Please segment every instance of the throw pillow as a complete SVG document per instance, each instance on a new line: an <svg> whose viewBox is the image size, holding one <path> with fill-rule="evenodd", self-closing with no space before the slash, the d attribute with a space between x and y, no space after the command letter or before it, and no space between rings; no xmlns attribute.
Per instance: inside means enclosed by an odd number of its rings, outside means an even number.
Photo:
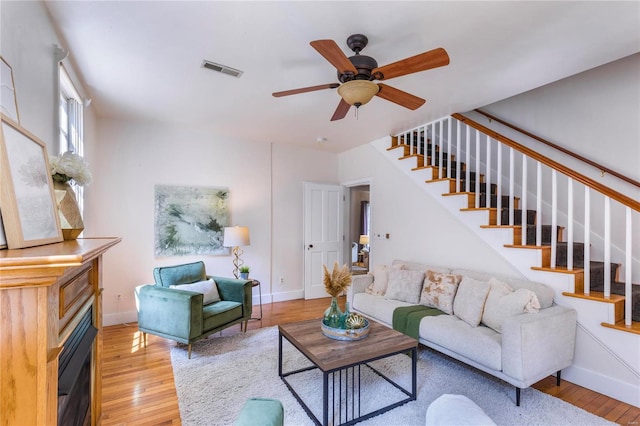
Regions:
<svg viewBox="0 0 640 426"><path fill-rule="evenodd" d="M378 295L384 296L387 290L389 278L389 271L392 269L397 269L395 270L403 269L403 265L395 265L390 267L386 265L376 265L373 270L373 275L374 279L372 284L369 285L365 291L367 294Z"/></svg>
<svg viewBox="0 0 640 426"><path fill-rule="evenodd" d="M454 275L437 272L428 269L425 274L424 283L420 297L419 303L426 306L434 307L448 314L453 314L453 302L459 284L462 277L459 275Z"/></svg>
<svg viewBox="0 0 640 426"><path fill-rule="evenodd" d="M195 292L203 294L203 305L206 305L215 302L221 301L215 281L212 278L210 279L189 284L171 285L170 288Z"/></svg>
<svg viewBox="0 0 640 426"><path fill-rule="evenodd" d="M489 282L479 281L465 275L460 282L454 301L453 311L456 316L473 327L477 327L481 320L484 308L485 302L489 293L490 287Z"/></svg>
<svg viewBox="0 0 640 426"><path fill-rule="evenodd" d="M492 277L489 282L491 286L485 305L484 311L482 317L482 323L500 333L502 332L502 324L507 318L525 313L533 313L538 312L540 305L536 295L533 291L522 288L515 291L506 283L500 281Z"/></svg>
<svg viewBox="0 0 640 426"><path fill-rule="evenodd" d="M385 299L390 299L402 301L414 304L418 304L420 297L420 292L422 288L425 272L391 268L389 271L389 279Z"/></svg>

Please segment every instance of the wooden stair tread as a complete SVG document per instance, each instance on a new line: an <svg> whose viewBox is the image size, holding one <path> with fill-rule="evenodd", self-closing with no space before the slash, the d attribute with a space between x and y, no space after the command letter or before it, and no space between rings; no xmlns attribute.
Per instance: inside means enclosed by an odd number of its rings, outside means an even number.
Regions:
<svg viewBox="0 0 640 426"><path fill-rule="evenodd" d="M561 266L556 266L555 268L549 267L533 267L530 269L534 270L550 272L562 273L569 274L582 274L584 273L584 269L578 268L574 268L573 270L569 270L565 267Z"/></svg>
<svg viewBox="0 0 640 426"><path fill-rule="evenodd" d="M519 225L481 225L480 228L491 229L502 229L502 228L506 229L510 229L521 228L521 226Z"/></svg>
<svg viewBox="0 0 640 426"><path fill-rule="evenodd" d="M618 321L614 324L606 323L605 322L601 323L602 326L622 331L636 334L640 334L640 322L632 321L632 325L626 325L623 319L622 321Z"/></svg>
<svg viewBox="0 0 640 426"><path fill-rule="evenodd" d="M512 244L510 245L504 245L504 247L509 248L529 249L531 249L550 250L551 248L550 246L546 246L528 245L518 245Z"/></svg>
<svg viewBox="0 0 640 426"><path fill-rule="evenodd" d="M605 297L603 292L591 291L589 294L564 292L562 294L565 296L578 298L583 299L603 302L608 303L617 303L624 302L625 297L620 295L612 294L608 297Z"/></svg>
<svg viewBox="0 0 640 426"><path fill-rule="evenodd" d="M459 210L462 211L487 211L496 210L495 208L485 207L481 207L475 208L477 207L473 207L471 208L463 208ZM453 195L451 194L442 194L445 195Z"/></svg>

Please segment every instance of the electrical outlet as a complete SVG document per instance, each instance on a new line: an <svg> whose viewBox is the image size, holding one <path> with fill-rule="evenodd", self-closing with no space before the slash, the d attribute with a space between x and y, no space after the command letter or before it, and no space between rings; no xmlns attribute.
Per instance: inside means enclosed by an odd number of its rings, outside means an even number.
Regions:
<svg viewBox="0 0 640 426"><path fill-rule="evenodd" d="M122 294L116 294L115 298L118 303L122 301Z"/></svg>
<svg viewBox="0 0 640 426"><path fill-rule="evenodd" d="M280 277L280 281L279 279L280 284L284 284L284 277Z"/></svg>

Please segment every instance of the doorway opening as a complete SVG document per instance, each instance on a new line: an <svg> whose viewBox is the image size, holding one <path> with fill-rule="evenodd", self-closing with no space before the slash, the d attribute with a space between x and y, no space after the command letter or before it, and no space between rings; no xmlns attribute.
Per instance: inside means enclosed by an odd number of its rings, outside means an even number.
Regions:
<svg viewBox="0 0 640 426"><path fill-rule="evenodd" d="M369 240L371 233L371 215L370 188L370 184L361 184L349 187L350 198L349 215L349 236L348 240L350 243L350 262L352 274L365 274L369 271L370 259L370 247Z"/></svg>

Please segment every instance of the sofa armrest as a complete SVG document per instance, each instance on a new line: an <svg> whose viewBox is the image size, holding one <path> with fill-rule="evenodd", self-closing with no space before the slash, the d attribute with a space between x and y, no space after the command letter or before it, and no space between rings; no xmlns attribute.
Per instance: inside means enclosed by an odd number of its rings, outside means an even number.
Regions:
<svg viewBox="0 0 640 426"><path fill-rule="evenodd" d="M252 313L252 306L253 302L252 297L252 281L225 277L212 276L208 276L208 278L213 278L217 285L221 300L238 302L243 304L243 318L250 318Z"/></svg>
<svg viewBox="0 0 640 426"><path fill-rule="evenodd" d="M201 335L203 326L203 294L190 291L162 287L158 285L144 285L136 288L136 294L138 309L138 327L145 332L152 332L174 338L178 341L186 343L191 339Z"/></svg>
<svg viewBox="0 0 640 426"><path fill-rule="evenodd" d="M522 381L528 386L553 373L569 366L573 360L575 344L577 315L575 310L556 305L542 310L535 314L524 314L509 318L504 323L502 327L502 366L504 374Z"/></svg>
<svg viewBox="0 0 640 426"><path fill-rule="evenodd" d="M348 287L347 292L347 301L352 307L352 302L354 294L360 293L364 293L367 287L373 283L374 279L373 274L366 274L364 275L352 275L352 284Z"/></svg>

